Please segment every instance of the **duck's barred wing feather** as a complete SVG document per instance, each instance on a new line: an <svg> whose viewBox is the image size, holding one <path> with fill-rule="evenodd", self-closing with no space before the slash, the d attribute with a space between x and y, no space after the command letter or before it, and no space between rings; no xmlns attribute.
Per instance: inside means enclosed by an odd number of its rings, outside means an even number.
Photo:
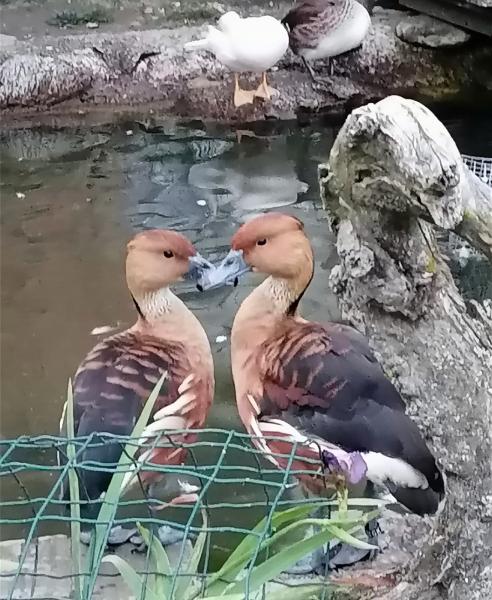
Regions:
<svg viewBox="0 0 492 600"><path fill-rule="evenodd" d="M78 435L87 435L95 430L125 435L130 433L143 405L164 372L168 374L155 405L155 411L176 399L178 386L188 373L183 369L183 359L184 351L181 345L164 344L153 337L126 332L111 337L96 345L89 353L81 364L74 378L75 427Z"/></svg>
<svg viewBox="0 0 492 600"><path fill-rule="evenodd" d="M260 354L260 367L271 401L281 409L288 406L318 408L325 409L340 405L346 410L357 396L371 398L378 404L387 406L398 411L405 411L405 405L399 393L386 377L364 336L349 326L338 324L327 326L315 323L301 323L293 319L287 322L277 334L264 345Z"/></svg>
<svg viewBox="0 0 492 600"><path fill-rule="evenodd" d="M73 386L75 431L77 436L106 433L125 436L130 435L147 399L164 372L168 373L155 404L154 412L176 400L178 396L178 387L187 375L183 348L178 344L163 343L152 337L125 332L110 337L96 345L87 355L76 373ZM94 444L88 447L78 459L82 461L94 461L105 464L118 462L122 447L121 443L109 443L104 437L94 436ZM97 498L109 483L112 473L108 472L85 470L83 480L85 490L90 498Z"/></svg>
<svg viewBox="0 0 492 600"><path fill-rule="evenodd" d="M324 35L338 23L344 15L344 11L340 11L340 7L330 2L324 5L318 0L306 0L293 7L285 16L281 22L289 27L290 48L296 53L302 48L316 48L320 41L320 37ZM347 7L343 7L345 12Z"/></svg>
<svg viewBox="0 0 492 600"><path fill-rule="evenodd" d="M437 470L435 461L417 427L405 413L405 405L399 393L387 378L364 337L353 328L340 324L325 326L314 323L302 324L293 320L276 337L265 344L260 360L263 380L263 396L260 400L261 418L280 418L308 435L316 436L335 444L348 451L375 452L404 460L424 474L432 486L442 487L442 480L436 481Z"/></svg>

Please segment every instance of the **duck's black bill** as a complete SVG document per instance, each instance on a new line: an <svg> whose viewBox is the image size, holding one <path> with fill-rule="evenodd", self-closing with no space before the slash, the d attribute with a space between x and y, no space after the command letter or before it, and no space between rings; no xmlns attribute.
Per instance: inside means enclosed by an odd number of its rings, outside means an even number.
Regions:
<svg viewBox="0 0 492 600"><path fill-rule="evenodd" d="M198 253L197 254L189 258L189 271L185 274L184 279L194 282L198 285L201 279L206 272L215 268L213 264Z"/></svg>
<svg viewBox="0 0 492 600"><path fill-rule="evenodd" d="M242 251L231 250L225 258L218 264L209 269L203 271L201 279L198 281L197 286L201 291L205 291L214 289L229 285L237 285L239 278L251 269L244 260Z"/></svg>

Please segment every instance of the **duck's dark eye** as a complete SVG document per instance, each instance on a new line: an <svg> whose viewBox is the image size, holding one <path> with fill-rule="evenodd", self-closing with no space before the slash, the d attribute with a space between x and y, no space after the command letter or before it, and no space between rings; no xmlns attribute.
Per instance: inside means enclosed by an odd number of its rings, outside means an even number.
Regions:
<svg viewBox="0 0 492 600"><path fill-rule="evenodd" d="M164 257L168 258L172 258L174 255L172 251L168 250L167 250L163 252Z"/></svg>
<svg viewBox="0 0 492 600"><path fill-rule="evenodd" d="M267 242L267 240L265 239L260 239L262 240L258 240L257 243L258 246L262 246L266 244Z"/></svg>

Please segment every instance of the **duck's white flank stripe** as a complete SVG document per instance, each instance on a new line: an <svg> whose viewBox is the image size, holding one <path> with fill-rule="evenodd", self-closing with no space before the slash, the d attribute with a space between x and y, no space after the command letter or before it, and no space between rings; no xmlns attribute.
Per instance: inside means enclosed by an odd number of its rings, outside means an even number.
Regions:
<svg viewBox="0 0 492 600"><path fill-rule="evenodd" d="M178 390L179 393L182 394L189 390L191 387L196 376L192 373L185 378L179 387Z"/></svg>
<svg viewBox="0 0 492 600"><path fill-rule="evenodd" d="M138 445L143 445L150 439L162 433L170 434L173 431L186 429L188 423L186 415L193 407L196 399L196 395L192 393L190 389L195 378L194 374L190 374L183 381L178 389L180 396L172 403L162 408L154 414L153 419L145 428L139 440ZM126 473L121 486L121 494L125 493L134 485L137 480L136 474L146 460L150 458L154 450L151 448L142 453L137 460L137 466L133 465L130 471ZM182 450L178 448L169 455L168 459L170 460Z"/></svg>
<svg viewBox="0 0 492 600"><path fill-rule="evenodd" d="M378 452L367 452L361 454L367 466L367 479L384 487L389 481L398 486L426 489L429 485L426 477L416 469L401 459L389 457ZM293 426L279 419L272 419L258 423L262 435L266 436L287 435L300 444L306 444L319 455L319 447L328 449L337 447L324 440L308 438Z"/></svg>
<svg viewBox="0 0 492 600"><path fill-rule="evenodd" d="M279 467L279 463L274 457L264 437L263 427L263 422L260 423L254 415L251 415L249 423L249 432L256 436L256 437L253 441L256 447L262 451L264 455L274 466ZM247 398L254 410L257 408L259 414L259 410L255 400L251 394L247 394Z"/></svg>
<svg viewBox="0 0 492 600"><path fill-rule="evenodd" d="M260 414L260 410L254 398L251 394L248 394L247 397L253 409L258 416Z"/></svg>
<svg viewBox="0 0 492 600"><path fill-rule="evenodd" d="M120 490L121 495L128 491L137 481L136 473L138 469L139 471L141 466L151 455L153 451L152 448L147 450L138 457L136 465L133 463L131 470L126 473L122 482Z"/></svg>
<svg viewBox="0 0 492 600"><path fill-rule="evenodd" d="M154 415L154 420L160 419L166 416L177 415L183 415L190 411L192 407L192 405L196 399L196 395L189 392L185 392L184 394L179 397L176 401L164 407L158 411Z"/></svg>
<svg viewBox="0 0 492 600"><path fill-rule="evenodd" d="M388 482L391 482L398 486L427 489L428 482L425 476L413 467L401 459L389 457L377 452L365 452L362 456L367 466L367 479L379 485L384 485Z"/></svg>
<svg viewBox="0 0 492 600"><path fill-rule="evenodd" d="M157 420L147 425L143 432L139 443L143 443L149 438L160 433L169 432L169 430L181 430L186 428L186 420L182 416L170 415Z"/></svg>

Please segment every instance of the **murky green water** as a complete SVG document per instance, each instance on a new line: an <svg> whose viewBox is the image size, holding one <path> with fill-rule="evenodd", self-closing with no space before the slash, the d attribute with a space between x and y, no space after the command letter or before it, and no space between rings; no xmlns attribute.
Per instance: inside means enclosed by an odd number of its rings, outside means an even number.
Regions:
<svg viewBox="0 0 492 600"><path fill-rule="evenodd" d="M1 435L4 439L23 435L56 433L67 382L83 356L100 339L90 334L96 327L107 326L123 329L131 324L135 318L124 280L125 242L140 228L166 227L185 232L201 252L214 258L226 251L230 237L239 224L257 212L282 209L297 215L304 221L316 253L316 276L302 304L305 316L325 320L338 318L336 301L328 287L328 273L336 258L319 200L316 165L327 158L338 127L302 128L273 125L255 137L243 136L239 144L234 131L209 131L203 127L168 125L148 131L139 123L128 123L118 127L83 130L46 131L30 130L4 133L2 143L1 213L2 279ZM209 427L243 430L237 416L230 376L228 342L232 318L240 302L258 281L252 276L241 286L201 295L191 287L181 286L177 291L200 318L211 340L216 365L217 395L208 423ZM445 120L463 152L492 156L492 119L472 117ZM230 486L211 493L223 498L225 492L232 501L250 501L262 495L258 487ZM51 483L44 474L32 475L23 481L32 496L43 496ZM20 493L14 480L3 483L3 496L17 497ZM201 460L214 464L218 451L210 449L201 453ZM252 525L260 512L252 510L245 519ZM227 461L246 461L241 453L231 454ZM231 524L238 518L233 511L223 519ZM15 528L1 534L6 538L21 533Z"/></svg>

